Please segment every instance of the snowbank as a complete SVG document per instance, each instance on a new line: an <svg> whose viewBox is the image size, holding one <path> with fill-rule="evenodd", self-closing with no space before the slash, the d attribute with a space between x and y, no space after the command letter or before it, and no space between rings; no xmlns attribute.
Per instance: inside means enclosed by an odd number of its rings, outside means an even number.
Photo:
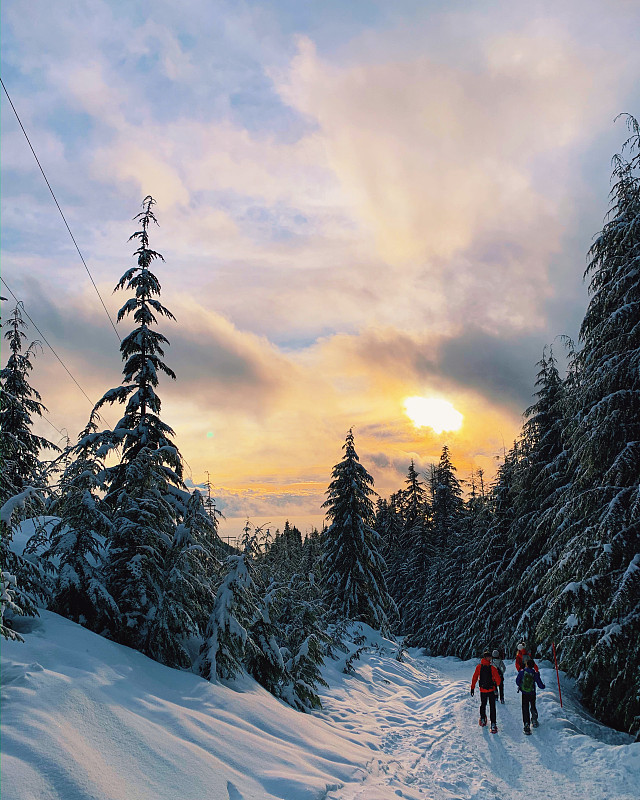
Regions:
<svg viewBox="0 0 640 800"><path fill-rule="evenodd" d="M24 644L2 642L2 796L8 800L185 800L267 800L314 800L350 778L358 766L367 760L369 751L329 721L294 711L248 679L232 687L211 684L194 675L166 668L137 652L104 639L51 612L41 611L41 618L23 622L31 628Z"/></svg>

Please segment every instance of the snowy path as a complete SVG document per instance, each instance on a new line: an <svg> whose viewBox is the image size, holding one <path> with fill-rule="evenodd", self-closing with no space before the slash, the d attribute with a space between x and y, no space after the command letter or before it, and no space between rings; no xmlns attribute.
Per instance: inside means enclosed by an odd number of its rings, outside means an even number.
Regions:
<svg viewBox="0 0 640 800"><path fill-rule="evenodd" d="M310 714L297 713L246 677L231 686L211 684L190 673L169 669L45 610L39 619L26 621L25 643L1 643L2 709L2 800L325 800L393 800L397 797L426 800L532 800L637 800L640 796L640 744L595 722L580 707L568 680L562 688L568 699L562 711L556 698L554 672L543 668L543 679L549 689L539 694L541 727L530 737L523 736L512 666L507 673L506 706L498 706L498 735L478 727L478 698L469 697L469 681L475 664L450 658L426 658L413 650L403 664L395 661L395 645L366 628L368 648L354 664L355 675L342 673L347 654L326 664L324 673L329 685L323 697L324 709Z"/></svg>
<svg viewBox="0 0 640 800"><path fill-rule="evenodd" d="M452 800L507 798L517 800L533 797L602 800L636 800L640 795L640 745L627 746L630 739L592 721L572 698L570 689L564 711L551 690L556 674L543 668L543 679L549 688L538 695L541 726L528 738L522 732L520 696L516 694L514 667L507 668L505 705L498 704L498 735L478 726L478 696L470 698L469 687L473 664L452 659L413 657L405 664L397 664L387 658L371 654L355 676L345 680L337 693L332 686L331 696L322 698L326 709L336 723L349 729L377 733L380 750L356 780L326 795L326 800L388 800L394 797Z"/></svg>

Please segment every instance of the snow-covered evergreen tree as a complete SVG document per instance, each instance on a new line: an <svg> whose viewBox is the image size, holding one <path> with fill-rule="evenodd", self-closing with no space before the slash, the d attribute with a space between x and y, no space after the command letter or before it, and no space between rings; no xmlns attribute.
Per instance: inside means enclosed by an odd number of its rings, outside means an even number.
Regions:
<svg viewBox="0 0 640 800"><path fill-rule="evenodd" d="M304 579L308 582L315 585L319 585L322 579L321 566L321 560L323 547L322 542L322 534L315 528L307 535L302 547L302 554L300 566L300 572Z"/></svg>
<svg viewBox="0 0 640 800"><path fill-rule="evenodd" d="M277 628L272 619L272 607L277 601L278 590L276 584L271 584L257 606L255 616L249 626L248 646L246 654L246 662L249 673L263 686L273 694L279 694L285 675L285 667L280 647L277 640Z"/></svg>
<svg viewBox="0 0 640 800"><path fill-rule="evenodd" d="M311 632L301 643L297 649L286 661L286 669L290 678L281 691L281 695L291 705L301 710L322 707L317 691L318 685L329 686L323 678L320 670L324 661L325 647L321 637Z"/></svg>
<svg viewBox="0 0 640 800"><path fill-rule="evenodd" d="M371 496L375 494L373 487L373 479L361 464L355 449L353 431L349 430L344 447L344 459L334 467L324 506L328 509L327 516L331 522L324 538L323 570L326 601L335 615L365 622L376 628L386 629L388 625L388 615L393 609L394 604L387 591L384 575L384 562L379 552L380 536L372 527L374 512Z"/></svg>
<svg viewBox="0 0 640 800"><path fill-rule="evenodd" d="M122 485L117 500L117 509L113 518L113 530L110 540L106 577L107 588L119 608L121 616L111 634L116 640L154 656L157 655L150 633L161 605L168 554L175 538L177 521L174 504L168 500L169 487L164 468L163 454L157 450L145 448L140 450L119 475Z"/></svg>
<svg viewBox="0 0 640 800"><path fill-rule="evenodd" d="M590 705L603 719L640 733L640 553L640 322L640 125L629 116L630 137L614 160L612 202L608 221L590 250L589 274L591 299L580 330L582 348L576 356L579 377L568 434L573 478L559 512L568 536L568 543L544 584L553 601L538 628L545 643L559 638L562 665L578 678Z"/></svg>
<svg viewBox="0 0 640 800"><path fill-rule="evenodd" d="M451 538L460 530L464 511L464 502L462 498L462 489L456 474L456 469L451 460L448 446L444 444L438 465L432 470L431 479L431 491L432 495L431 506L432 521L434 536L440 553L444 553L451 544Z"/></svg>
<svg viewBox="0 0 640 800"><path fill-rule="evenodd" d="M43 437L33 434L32 429L35 416L42 416L46 409L41 401L41 396L29 383L29 375L33 368L32 360L39 343L34 340L23 353L23 346L26 336L23 330L26 326L21 314L21 304L17 303L11 316L4 337L9 343L10 355L5 366L0 372L0 456L2 463L2 479L0 487L0 505L12 496L20 493L29 486L43 488L40 466L40 450L45 449L58 450L57 446Z"/></svg>
<svg viewBox="0 0 640 800"><path fill-rule="evenodd" d="M172 439L174 431L160 419L161 401L156 391L159 373L163 373L175 380L175 372L163 361L164 347L168 342L165 336L153 328L157 323L157 315L173 320L173 315L157 298L161 291L160 283L151 268L156 259L164 260L161 254L151 249L149 243L149 226L158 223L152 209L156 202L148 195L143 202L143 211L135 217L142 227L129 238L138 241L138 248L134 254L137 258L137 266L127 269L114 290L130 290L135 294L121 308L118 314L118 323L132 313L136 328L122 340L120 348L124 365L123 369L124 383L106 393L96 404L96 411L106 404L120 403L125 405L124 414L112 431L102 433L102 457L117 447L121 455L119 463L109 469L108 478L109 487L107 500L117 506L119 493L124 485L127 467L142 449L157 451L168 483L182 489L182 459Z"/></svg>
<svg viewBox="0 0 640 800"><path fill-rule="evenodd" d="M248 629L252 621L256 618L255 587L248 566L248 555L244 554L228 556L225 563L225 573L217 591L200 653L199 672L207 680L214 681L218 678L231 679L244 669L249 636Z"/></svg>
<svg viewBox="0 0 640 800"><path fill-rule="evenodd" d="M191 659L188 642L191 637L203 636L214 599L212 587L220 566L216 553L221 554L222 550L217 534L215 517L211 518L207 512L201 494L196 491L190 496L182 519L173 530L173 535L164 556L159 581L158 603L149 620L143 651L161 663L175 667L190 667Z"/></svg>
<svg viewBox="0 0 640 800"><path fill-rule="evenodd" d="M176 525L184 518L189 497L182 480L182 459L172 439L174 432L160 417L161 401L156 391L160 372L175 380L175 374L163 360L166 337L154 329L158 316L174 319L170 311L159 301L160 283L151 269L153 262L164 257L149 246L149 227L157 222L153 209L155 202L149 195L143 201L143 211L135 217L141 226L130 238L139 243L135 253L137 265L125 271L115 290L129 289L135 295L127 300L118 313L118 322L132 314L136 328L121 341L124 383L107 392L96 405L94 413L106 404L119 403L125 405L124 414L113 429L89 435L80 447L98 442L97 457L105 459L117 449L120 459L106 470L106 501L112 510L113 530L105 569L108 589L123 615L123 621L110 635L159 659L165 651L171 661L178 655L165 643L179 632L174 630L184 610L169 610L162 598L168 583L178 583L177 567L185 562L175 554L182 552L183 537L176 532ZM160 649L152 641L151 631L158 635L159 614L169 626Z"/></svg>
<svg viewBox="0 0 640 800"><path fill-rule="evenodd" d="M105 470L103 462L96 456L94 435L97 428L93 415L79 438L80 443L72 452L76 457L69 461L61 479L57 498L51 510L61 519L51 531L49 547L44 556L58 563L57 572L51 605L52 610L97 632L116 627L119 616L117 605L106 588L103 570L106 545L112 531L109 510L101 497L105 487Z"/></svg>
<svg viewBox="0 0 640 800"><path fill-rule="evenodd" d="M0 509L0 633L6 639L22 640L21 636L14 631L10 621L11 617L22 616L38 616L37 606L38 600L44 601L42 574L41 570L24 556L17 554L11 546L14 530L14 520L35 515L44 507L44 500L35 488L27 487L21 492L6 500ZM29 512L24 513L25 507L30 508Z"/></svg>
<svg viewBox="0 0 640 800"><path fill-rule="evenodd" d="M0 483L0 590L2 597L2 618L0 622L0 633L7 638L19 638L7 621L10 616L37 615L36 603L44 600L42 570L25 557L14 552L12 545L14 526L22 520L43 512L44 500L41 491L45 486L40 460L40 450L45 449L58 450L56 446L43 437L32 433L34 418L46 411L39 393L29 384L29 374L33 368L32 359L39 344L34 341L23 351L26 335L23 330L26 326L19 302L14 309L4 336L8 341L10 354L5 367L0 372L0 456L2 467L2 479Z"/></svg>
<svg viewBox="0 0 640 800"><path fill-rule="evenodd" d="M393 577L394 594L402 622L402 630L406 633L413 631L421 620L424 597L429 573L433 565L433 560L437 553L437 544L434 540L430 518L431 510L426 487L419 477L412 459L405 482L406 487L401 494L401 511L403 523L399 539L399 550L396 568L396 573Z"/></svg>
<svg viewBox="0 0 640 800"><path fill-rule="evenodd" d="M404 596L404 589L400 576L403 569L406 554L403 544L404 521L402 513L402 489L390 496L388 500L379 498L376 505L374 527L380 536L380 551L385 563L385 578L389 593L396 604L397 608L401 612Z"/></svg>

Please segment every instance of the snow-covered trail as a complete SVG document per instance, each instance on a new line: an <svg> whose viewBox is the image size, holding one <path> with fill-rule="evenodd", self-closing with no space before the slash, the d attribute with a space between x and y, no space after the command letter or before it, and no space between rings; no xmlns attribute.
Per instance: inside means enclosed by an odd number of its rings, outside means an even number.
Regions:
<svg viewBox="0 0 640 800"><path fill-rule="evenodd" d="M474 663L451 659L418 657L415 653L402 665L372 653L355 676L347 678L337 692L335 686L323 700L326 710L336 722L347 729L377 732L381 750L354 781L328 794L326 800L387 800L396 797L442 800L546 798L605 800L636 800L640 795L640 744L629 745L630 738L611 730L591 719L578 704L568 683L564 710L559 707L554 671L543 667L542 672L547 689L537 694L541 725L525 738L522 727L520 695L516 694L514 666L507 667L504 705L498 704L498 735L478 726L479 693L472 699L468 691Z"/></svg>
<svg viewBox="0 0 640 800"><path fill-rule="evenodd" d="M46 610L36 619L23 621L24 643L1 642L2 709L2 800L269 800L392 800L397 797L427 800L516 800L542 797L547 800L636 800L640 795L640 744L595 722L581 708L568 680L563 686L565 709L558 705L553 670L541 666L548 689L538 694L541 726L530 738L523 735L513 667L507 671L506 705L498 707L498 735L478 727L478 697L469 697L469 683L475 664L451 658L428 658L412 650L402 664L394 659L397 646L363 625L352 632L366 648L353 663L355 674L344 675L345 662L358 646L325 664L324 675L329 685L323 696L324 709L306 715L293 710L246 677L231 685L211 684L190 673L169 669L130 649L110 642Z"/></svg>

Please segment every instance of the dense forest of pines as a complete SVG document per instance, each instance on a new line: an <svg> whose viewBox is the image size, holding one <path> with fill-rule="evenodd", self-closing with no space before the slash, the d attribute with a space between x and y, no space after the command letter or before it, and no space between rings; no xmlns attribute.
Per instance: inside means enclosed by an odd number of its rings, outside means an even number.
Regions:
<svg viewBox="0 0 640 800"><path fill-rule="evenodd" d="M132 293L119 312L118 321L133 320L133 330L122 340L123 382L102 397L76 442L58 455L50 442L31 433L34 420L45 408L29 381L38 343L27 343L21 307L17 306L3 327L11 353L1 374L0 442L2 461L0 500L1 634L20 640L20 618L44 606L170 666L198 670L206 679L228 678L245 669L267 689L299 709L317 706L322 660L340 646L340 631L350 619L405 636L405 644L424 647L429 653L473 657L489 646L512 652L518 639L525 639L540 658L549 657L554 642L562 668L577 679L587 706L603 721L640 737L640 127L629 117L630 137L614 160L612 206L605 224L589 252L590 301L581 327L578 347L567 339L568 370L561 376L551 346L543 351L535 383L535 402L525 411L522 431L488 487L480 470L462 488L448 446L425 476L410 462L404 487L387 499L374 500L373 479L358 459L352 430L347 433L343 457L334 468L325 503L329 527L304 538L291 524L275 534L246 524L241 548L229 548L218 536L219 513L209 498L187 489L174 432L161 418L159 376L177 377L164 360L167 340L158 329L158 319L174 317L160 301L161 286L152 268L163 257L149 246L154 201L148 196L138 217L136 265L127 270L115 288ZM24 555L11 548L15 529L25 523L35 529ZM123 409L115 428L104 430L99 411L107 403ZM54 453L51 461L41 459L42 450Z"/></svg>

